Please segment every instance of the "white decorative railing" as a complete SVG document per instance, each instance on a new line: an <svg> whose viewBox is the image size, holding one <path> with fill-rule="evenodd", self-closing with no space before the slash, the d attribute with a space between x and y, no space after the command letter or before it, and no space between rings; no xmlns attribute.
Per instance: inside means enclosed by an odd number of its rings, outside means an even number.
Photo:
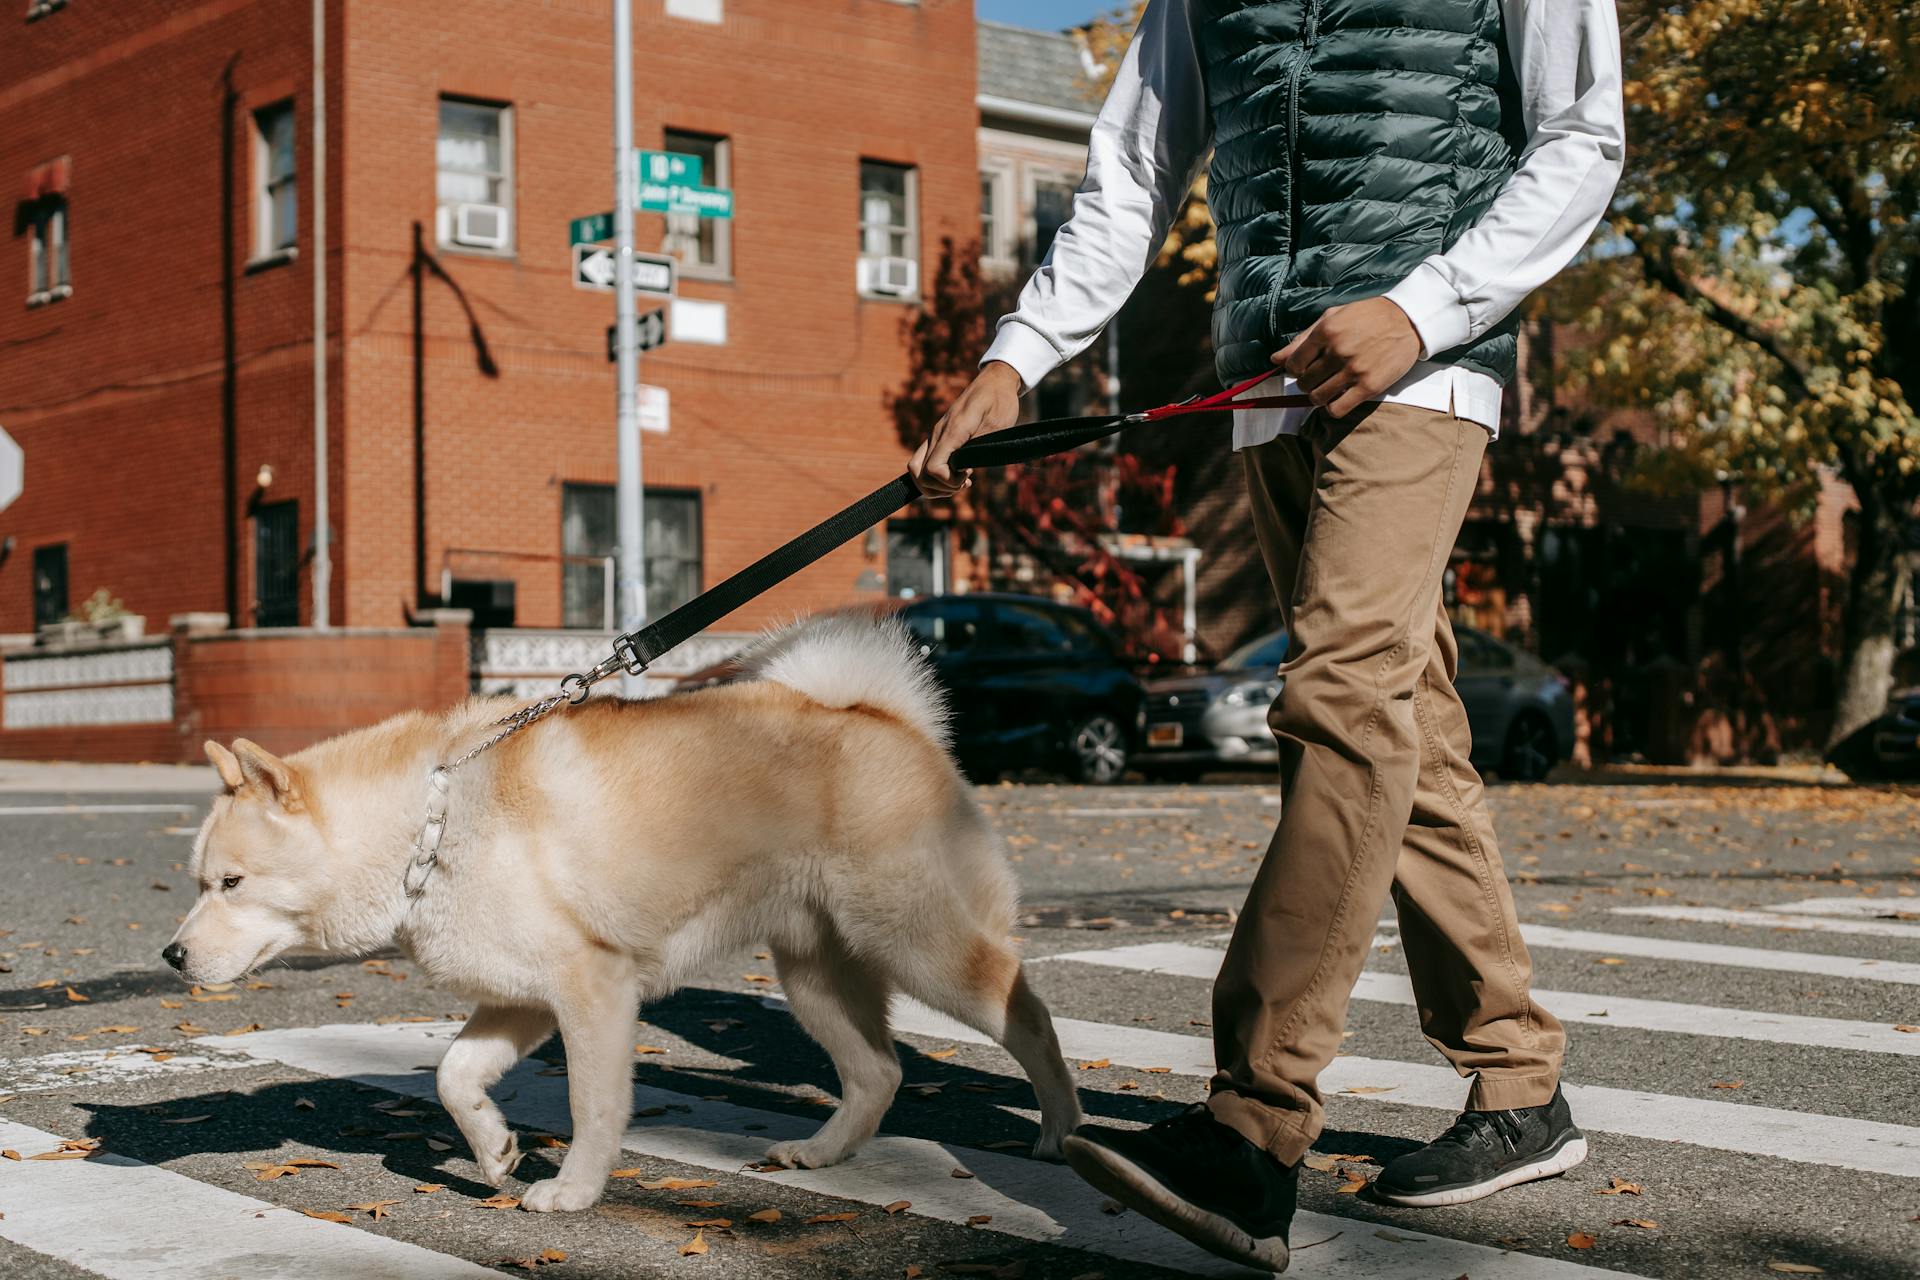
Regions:
<svg viewBox="0 0 1920 1280"><path fill-rule="evenodd" d="M168 640L79 651L42 652L30 651L9 653L0 667L4 696L0 727L16 729L86 725L167 723L173 719L173 648Z"/></svg>
<svg viewBox="0 0 1920 1280"><path fill-rule="evenodd" d="M553 691L563 676L591 668L610 653L614 632L498 628L474 633L471 639L475 692L530 697ZM658 693L670 692L676 680L727 659L753 639L746 633L701 633L661 657L648 671L650 691Z"/></svg>

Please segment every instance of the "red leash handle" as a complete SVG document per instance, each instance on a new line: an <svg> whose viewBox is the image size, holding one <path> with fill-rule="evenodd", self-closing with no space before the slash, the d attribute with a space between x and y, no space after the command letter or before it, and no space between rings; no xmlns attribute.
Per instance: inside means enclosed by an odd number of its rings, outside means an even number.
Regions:
<svg viewBox="0 0 1920 1280"><path fill-rule="evenodd" d="M1212 395L1196 396L1184 401L1149 410L1135 416L1134 421L1157 421L1179 415L1251 408L1314 408L1312 398L1306 394L1272 395L1239 400L1240 396L1279 374L1281 370L1275 368Z"/></svg>

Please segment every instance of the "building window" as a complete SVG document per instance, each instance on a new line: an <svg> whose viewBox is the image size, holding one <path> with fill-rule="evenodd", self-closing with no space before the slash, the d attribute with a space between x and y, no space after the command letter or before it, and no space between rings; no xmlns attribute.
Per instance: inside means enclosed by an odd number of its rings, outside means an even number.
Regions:
<svg viewBox="0 0 1920 1280"><path fill-rule="evenodd" d="M40 628L60 622L69 616L70 610L67 545L63 543L35 548L32 561L33 615L35 627Z"/></svg>
<svg viewBox="0 0 1920 1280"><path fill-rule="evenodd" d="M40 305L71 296L68 243L69 229L68 205L65 195L49 194L32 201L26 210L30 233L30 286L28 305Z"/></svg>
<svg viewBox="0 0 1920 1280"><path fill-rule="evenodd" d="M1073 183L1059 179L1043 178L1035 181L1033 201L1033 259L1036 264L1043 261L1050 250L1059 230L1070 219L1072 203L1076 188Z"/></svg>
<svg viewBox="0 0 1920 1280"><path fill-rule="evenodd" d="M437 232L441 245L486 252L511 253L513 245L512 116L510 107L452 98L441 98L437 147Z"/></svg>
<svg viewBox="0 0 1920 1280"><path fill-rule="evenodd" d="M863 159L860 168L860 210L858 288L863 295L900 299L918 298L917 172L914 168Z"/></svg>
<svg viewBox="0 0 1920 1280"><path fill-rule="evenodd" d="M298 625L299 585L298 502L290 500L263 504L257 510L255 521L255 625L261 627L285 627Z"/></svg>
<svg viewBox="0 0 1920 1280"><path fill-rule="evenodd" d="M922 520L896 520L887 525L886 558L886 584L889 595L906 598L941 595L945 590L948 526L944 523Z"/></svg>
<svg viewBox="0 0 1920 1280"><path fill-rule="evenodd" d="M297 228L297 188L295 166L295 121L292 101L286 101L255 112L254 166L256 199L255 226L255 258L265 258L291 251L295 247Z"/></svg>
<svg viewBox="0 0 1920 1280"><path fill-rule="evenodd" d="M606 560L617 552L617 518L614 486L570 483L562 487L563 625L591 629L615 629L620 621L607 606L611 574ZM648 489L644 501L644 547L648 618L657 619L700 594L703 572L703 535L699 493L689 491Z"/></svg>
<svg viewBox="0 0 1920 1280"><path fill-rule="evenodd" d="M616 517L613 486L569 483L562 487L562 625L571 628L618 630L618 618L611 610L613 569L610 562L616 545Z"/></svg>
<svg viewBox="0 0 1920 1280"><path fill-rule="evenodd" d="M726 279L731 277L731 220L688 214L665 214L666 228L662 252L678 256L682 275L692 278ZM702 186L732 188L729 139L679 131L666 131L663 144L664 151L696 156L702 164Z"/></svg>
<svg viewBox="0 0 1920 1280"><path fill-rule="evenodd" d="M646 529L644 541L649 618L659 618L700 594L702 579L702 526L700 496L696 491L647 490L644 507Z"/></svg>
<svg viewBox="0 0 1920 1280"><path fill-rule="evenodd" d="M1006 219L1002 207L1007 176L1003 170L983 170L980 175L981 258L991 262L1004 262L1012 256L1008 251Z"/></svg>

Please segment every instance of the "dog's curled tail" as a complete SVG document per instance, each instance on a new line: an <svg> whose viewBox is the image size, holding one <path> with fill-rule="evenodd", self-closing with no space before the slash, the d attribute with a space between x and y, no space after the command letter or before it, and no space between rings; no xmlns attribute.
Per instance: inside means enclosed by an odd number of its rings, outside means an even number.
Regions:
<svg viewBox="0 0 1920 1280"><path fill-rule="evenodd" d="M905 722L944 748L949 742L949 711L942 691L909 630L897 619L858 609L817 615L770 634L750 648L740 659L749 679L780 683L823 705L834 708L869 707Z"/></svg>

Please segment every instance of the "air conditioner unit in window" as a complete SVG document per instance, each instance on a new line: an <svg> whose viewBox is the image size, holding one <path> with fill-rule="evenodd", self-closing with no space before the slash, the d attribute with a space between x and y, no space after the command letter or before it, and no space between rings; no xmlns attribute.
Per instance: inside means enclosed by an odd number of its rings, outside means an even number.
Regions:
<svg viewBox="0 0 1920 1280"><path fill-rule="evenodd" d="M461 245L498 250L506 248L510 242L510 214L505 207L488 204L463 203L452 206L452 226L451 242Z"/></svg>
<svg viewBox="0 0 1920 1280"><path fill-rule="evenodd" d="M917 263L913 258L891 257L863 258L859 260L859 288L865 293L896 297L913 297L917 292Z"/></svg>

